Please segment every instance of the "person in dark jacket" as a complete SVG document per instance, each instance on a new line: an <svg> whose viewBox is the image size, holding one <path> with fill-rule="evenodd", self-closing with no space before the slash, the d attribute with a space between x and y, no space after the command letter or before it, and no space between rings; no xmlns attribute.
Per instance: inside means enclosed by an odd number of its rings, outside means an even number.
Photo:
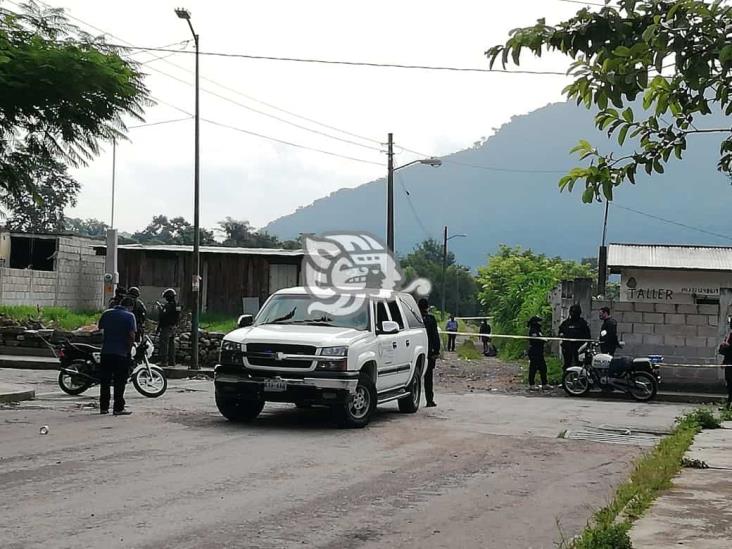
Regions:
<svg viewBox="0 0 732 549"><path fill-rule="evenodd" d="M180 316L180 309L176 300L177 295L175 289L169 288L163 292L162 296L165 301L160 310L158 325L160 366L175 366L176 362L176 354L175 343L176 329Z"/></svg>
<svg viewBox="0 0 732 549"><path fill-rule="evenodd" d="M440 350L441 345L437 322L434 316L429 313L429 303L426 298L421 298L418 304L422 316L428 339L428 347L427 368L424 375L424 386L427 403L426 407L435 407L433 385L433 373Z"/></svg>
<svg viewBox="0 0 732 549"><path fill-rule="evenodd" d="M582 316L582 310L579 304L570 306L569 317L562 322L559 327L559 336L571 339L591 339L591 331L589 325ZM579 349L582 345L582 342L562 341L561 347L563 358L563 368L566 369L572 366L580 365L579 353Z"/></svg>
<svg viewBox="0 0 732 549"><path fill-rule="evenodd" d="M110 387L114 387L113 415L117 416L122 415L128 415L132 412L125 409L124 394L131 362L131 349L134 343L136 331L136 322L132 310L134 303L130 297L124 297L120 304L102 314L98 323L98 328L104 332L101 354L100 379L100 394L99 409L101 414L108 414L111 396Z"/></svg>
<svg viewBox="0 0 732 549"><path fill-rule="evenodd" d="M114 297L110 299L109 306L110 309L114 308L120 305L123 299L127 294L127 290L121 286L117 286L115 289L115 293Z"/></svg>
<svg viewBox="0 0 732 549"><path fill-rule="evenodd" d="M488 336L492 332L491 327L488 323L486 319L483 319L479 328L479 332L481 335L481 340L483 347L483 353L486 357L489 353L491 340Z"/></svg>
<svg viewBox="0 0 732 549"><path fill-rule="evenodd" d="M528 350L527 352L529 360L529 378L530 390L534 390L547 389L552 388L548 385L547 374L547 366L544 355L545 340L540 339L543 335L541 329L542 318L535 316L527 321L529 340ZM541 385L535 386L535 379L537 371L540 373Z"/></svg>
<svg viewBox="0 0 732 549"><path fill-rule="evenodd" d="M729 410L732 405L732 320L730 323L730 332L722 342L719 347L719 354L723 355L722 367L724 370L727 389L728 393L727 408Z"/></svg>
<svg viewBox="0 0 732 549"><path fill-rule="evenodd" d="M600 349L602 353L613 355L620 346L620 344L617 333L617 322L611 316L609 307L602 307L600 311L599 317L603 322L601 329L599 343L600 341Z"/></svg>
<svg viewBox="0 0 732 549"><path fill-rule="evenodd" d="M147 317L147 310L142 299L140 299L141 294L139 288L135 287L131 287L128 291L128 296L132 298L134 302L134 305L132 311L135 317L137 325L137 341L141 340L144 333L144 324Z"/></svg>

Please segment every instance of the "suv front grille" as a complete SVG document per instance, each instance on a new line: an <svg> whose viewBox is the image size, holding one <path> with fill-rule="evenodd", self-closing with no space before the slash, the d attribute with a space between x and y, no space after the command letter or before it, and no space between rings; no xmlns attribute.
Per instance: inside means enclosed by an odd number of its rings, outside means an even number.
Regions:
<svg viewBox="0 0 732 549"><path fill-rule="evenodd" d="M246 357L248 362L254 366L260 366L276 368L310 368L312 361L288 360L277 360L275 357L278 352L287 354L308 355L314 355L317 348L313 346L282 344L248 343L246 346Z"/></svg>

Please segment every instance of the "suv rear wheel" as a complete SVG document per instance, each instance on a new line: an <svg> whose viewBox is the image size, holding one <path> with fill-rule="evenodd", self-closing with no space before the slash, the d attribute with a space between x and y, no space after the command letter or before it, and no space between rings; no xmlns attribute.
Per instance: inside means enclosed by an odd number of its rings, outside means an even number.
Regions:
<svg viewBox="0 0 732 549"><path fill-rule="evenodd" d="M265 404L264 400L240 399L223 396L218 393L216 395L216 404L221 414L230 421L235 422L246 422L254 420L261 412Z"/></svg>
<svg viewBox="0 0 732 549"><path fill-rule="evenodd" d="M377 403L375 386L370 377L365 374L361 374L359 378L355 394L349 395L344 402L335 407L336 418L341 427L352 428L363 428L368 424L375 409Z"/></svg>
<svg viewBox="0 0 732 549"><path fill-rule="evenodd" d="M415 370L412 380L406 388L411 394L407 397L403 398L398 401L398 406L401 413L414 413L418 411L420 404L422 389L421 368L419 365Z"/></svg>

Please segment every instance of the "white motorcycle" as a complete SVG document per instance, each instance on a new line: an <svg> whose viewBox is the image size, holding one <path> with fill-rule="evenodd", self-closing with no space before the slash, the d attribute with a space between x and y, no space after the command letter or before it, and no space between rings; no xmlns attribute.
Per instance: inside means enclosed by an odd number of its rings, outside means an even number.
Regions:
<svg viewBox="0 0 732 549"><path fill-rule="evenodd" d="M647 358L616 357L599 352L599 342L584 343L579 350L583 365L567 368L564 374L562 383L565 391L569 396L584 396L594 387L600 388L604 392L611 392L618 391L626 393L636 400L641 401L650 401L656 396L660 380L659 365L664 359L659 355L654 355Z"/></svg>

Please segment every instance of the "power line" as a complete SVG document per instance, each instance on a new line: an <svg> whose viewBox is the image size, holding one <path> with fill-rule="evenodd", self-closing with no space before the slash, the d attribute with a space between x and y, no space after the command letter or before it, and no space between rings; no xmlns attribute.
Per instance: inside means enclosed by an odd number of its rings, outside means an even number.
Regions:
<svg viewBox="0 0 732 549"><path fill-rule="evenodd" d="M141 124L132 126L128 126L127 129L134 129L162 125L174 123L191 120L193 116L188 116L184 118L173 119Z"/></svg>
<svg viewBox="0 0 732 549"><path fill-rule="evenodd" d="M210 124L239 132L261 138L290 146L341 158L363 163L381 166L383 166L382 163L355 157L340 154L329 151L308 146L287 141L262 134L227 124L215 121L209 119L201 118L201 120Z"/></svg>
<svg viewBox="0 0 732 549"><path fill-rule="evenodd" d="M422 221L412 201L410 193L406 188L400 173L396 170L395 174L399 183L403 190L406 196L408 204L418 224L428 239L432 238L432 234L428 231L426 227Z"/></svg>
<svg viewBox="0 0 732 549"><path fill-rule="evenodd" d="M645 212L626 207L613 202L611 203L614 207L653 219L661 222L681 227L687 229L719 238L729 241L732 241L732 237L722 234L713 232L708 230L667 219Z"/></svg>
<svg viewBox="0 0 732 549"><path fill-rule="evenodd" d="M558 0L562 2L577 4L594 6L601 7L606 7L607 5L608 4L603 4L591 2L586 2L579 0Z"/></svg>
<svg viewBox="0 0 732 549"><path fill-rule="evenodd" d="M287 62L366 67L377 68L388 68L412 70L423 70L457 72L492 73L531 75L562 76L568 76L566 72L554 71L544 71L493 69L484 68L428 65L371 62L365 61L333 60L310 58L285 57L209 51L200 51L199 55L218 57ZM187 53L196 53L190 51L170 50L163 48L114 44L104 44L121 49L164 52Z"/></svg>

